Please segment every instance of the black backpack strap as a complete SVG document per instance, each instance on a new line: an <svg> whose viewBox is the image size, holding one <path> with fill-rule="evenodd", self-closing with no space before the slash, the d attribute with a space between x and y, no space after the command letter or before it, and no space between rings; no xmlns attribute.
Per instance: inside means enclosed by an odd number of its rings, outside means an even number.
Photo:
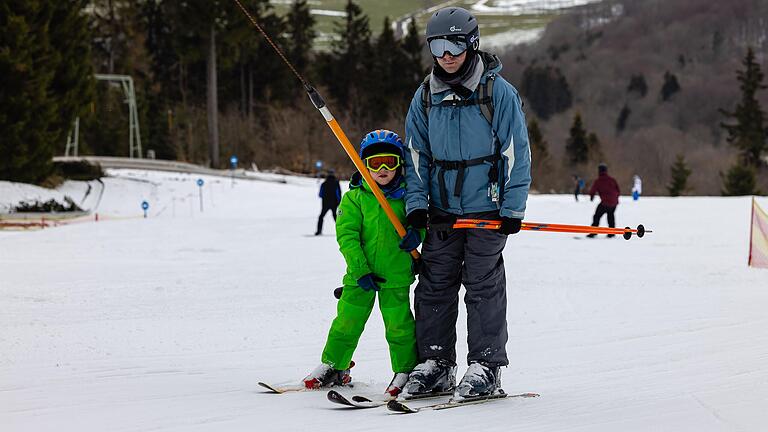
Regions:
<svg viewBox="0 0 768 432"><path fill-rule="evenodd" d="M494 110L493 99L493 88L495 80L495 75L489 75L484 84L480 84L480 110L488 122L492 125L493 123Z"/></svg>
<svg viewBox="0 0 768 432"><path fill-rule="evenodd" d="M422 98L422 107L424 112L427 124L429 120L429 111L432 105L431 98L431 92L430 85L431 73L424 78L422 85L422 90L421 94Z"/></svg>

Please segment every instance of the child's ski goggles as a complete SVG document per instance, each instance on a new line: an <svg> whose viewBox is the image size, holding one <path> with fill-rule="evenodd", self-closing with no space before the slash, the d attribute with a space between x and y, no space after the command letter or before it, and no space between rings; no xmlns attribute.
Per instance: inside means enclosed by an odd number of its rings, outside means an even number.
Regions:
<svg viewBox="0 0 768 432"><path fill-rule="evenodd" d="M436 38L429 41L429 47L433 57L442 58L446 52L450 53L453 56L458 56L468 49L468 45L466 40L459 39L454 36L450 39L443 37Z"/></svg>
<svg viewBox="0 0 768 432"><path fill-rule="evenodd" d="M382 169L392 171L398 168L401 164L401 160L399 155L391 154L377 154L365 158L365 163L367 168L374 172L378 172Z"/></svg>

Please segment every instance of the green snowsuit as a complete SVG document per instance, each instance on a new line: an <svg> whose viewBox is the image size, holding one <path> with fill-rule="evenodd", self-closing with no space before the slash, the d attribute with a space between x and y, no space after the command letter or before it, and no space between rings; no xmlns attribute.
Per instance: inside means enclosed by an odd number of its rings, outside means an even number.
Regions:
<svg viewBox="0 0 768 432"><path fill-rule="evenodd" d="M347 271L343 279L344 289L337 307L337 316L332 323L322 357L322 362L340 370L349 368L352 356L372 310L377 292L364 290L356 284L358 279L370 273L386 279L378 285L382 288L378 291L379 305L385 325L385 334L389 347L391 363L394 372L410 372L417 363L417 357L414 320L410 306L409 288L415 279L412 269L412 260L410 254L399 249L399 236L367 184L361 180L360 174L356 172L350 183L350 191L343 196L338 211L336 225L337 241L347 264ZM401 222L405 223L405 205L403 199L387 196L389 204ZM404 190L405 184L398 185Z"/></svg>

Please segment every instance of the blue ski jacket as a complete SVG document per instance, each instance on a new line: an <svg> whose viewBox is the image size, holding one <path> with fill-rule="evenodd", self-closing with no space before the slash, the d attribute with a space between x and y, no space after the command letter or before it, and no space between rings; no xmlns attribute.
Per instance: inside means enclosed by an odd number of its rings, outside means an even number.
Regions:
<svg viewBox="0 0 768 432"><path fill-rule="evenodd" d="M516 89L498 74L502 67L498 57L481 53L483 71L479 83L486 83L488 79L494 79L492 99L494 111L492 124L484 117L478 104L458 104L451 106L442 103L447 100L462 100L455 92L443 85L444 91L432 92L428 120L422 101L424 86L420 86L412 99L406 119L406 140L405 169L407 186L406 205L407 212L432 206L455 215L498 210L501 216L523 219L531 180L530 172L531 160L527 128L520 97ZM493 190L494 186L488 177L495 173L491 169L494 163L498 164L497 193ZM476 85L470 98L480 98L479 91L480 85ZM500 161L495 162L489 157L500 155ZM464 165L458 169L452 165ZM478 160L488 157L487 161Z"/></svg>

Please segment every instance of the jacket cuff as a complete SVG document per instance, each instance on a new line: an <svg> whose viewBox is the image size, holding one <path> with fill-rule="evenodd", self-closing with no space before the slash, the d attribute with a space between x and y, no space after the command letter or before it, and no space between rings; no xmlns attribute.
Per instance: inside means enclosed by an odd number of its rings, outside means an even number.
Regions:
<svg viewBox="0 0 768 432"><path fill-rule="evenodd" d="M428 203L427 199L416 198L409 200L406 204L406 214L410 214L413 211L419 209L428 210Z"/></svg>
<svg viewBox="0 0 768 432"><path fill-rule="evenodd" d="M514 211L510 209L501 209L500 212L500 216L503 217L519 219L521 220L524 219L525 213L523 212Z"/></svg>

